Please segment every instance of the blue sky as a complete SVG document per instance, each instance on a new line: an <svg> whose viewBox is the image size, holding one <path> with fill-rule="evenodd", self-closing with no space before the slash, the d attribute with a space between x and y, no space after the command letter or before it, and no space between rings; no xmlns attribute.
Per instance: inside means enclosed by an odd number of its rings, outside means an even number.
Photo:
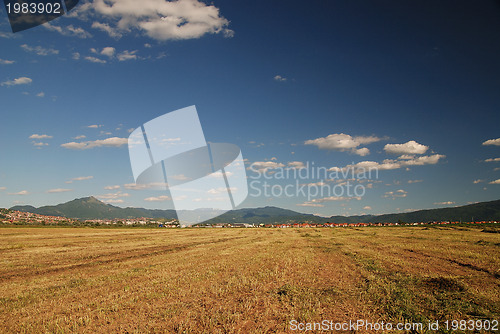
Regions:
<svg viewBox="0 0 500 334"><path fill-rule="evenodd" d="M274 175L278 169L316 165L339 171L363 166L379 168L377 179L351 181L364 186L364 196L256 196L253 192L240 207L277 206L326 216L341 214L375 214L459 205L500 198L500 7L496 1L308 1L257 1L245 2L220 0L209 3L187 0L170 3L163 0L82 1L71 13L44 25L15 34L11 33L5 9L0 14L0 111L4 127L1 135L0 208L18 204L49 205L91 195L114 205L154 208L173 208L169 195L152 190L134 188L126 141L130 130L162 114L196 104L207 141L233 143L239 145L249 168ZM347 180L322 180L309 178L298 183L337 185ZM273 178L268 186L296 184L296 179L279 180Z"/></svg>

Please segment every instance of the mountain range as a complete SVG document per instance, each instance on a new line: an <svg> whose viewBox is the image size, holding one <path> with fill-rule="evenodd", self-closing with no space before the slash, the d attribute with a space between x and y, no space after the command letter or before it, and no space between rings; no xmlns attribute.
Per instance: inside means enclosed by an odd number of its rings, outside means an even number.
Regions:
<svg viewBox="0 0 500 334"><path fill-rule="evenodd" d="M398 222L457 221L500 221L500 199L495 201L483 202L462 206L455 207L421 210L405 213L398 213L378 215L340 216L322 217L310 214L306 214L276 207L247 208L232 210L206 222L209 223L230 222L249 223L264 223L307 222L322 223L326 222L343 223ZM126 207L122 208L104 203L91 196L52 206L43 206L38 208L28 205L11 207L12 210L35 213L43 215L58 216L79 219L121 219L145 217L153 218L176 219L177 215L175 210L164 210Z"/></svg>

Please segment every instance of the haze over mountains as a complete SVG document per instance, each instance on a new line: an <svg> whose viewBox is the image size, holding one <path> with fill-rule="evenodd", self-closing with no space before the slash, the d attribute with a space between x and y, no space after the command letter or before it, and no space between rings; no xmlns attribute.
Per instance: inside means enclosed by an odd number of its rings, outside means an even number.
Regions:
<svg viewBox="0 0 500 334"><path fill-rule="evenodd" d="M208 221L209 223L228 222L253 223L282 223L292 221L300 222L307 221L321 223L325 222L346 223L393 222L460 221L486 221L491 220L500 221L500 200L478 203L457 207L413 211L415 212L387 214L375 216L371 215L353 216L348 217L342 216L321 217L310 214L301 213L290 210L274 207L250 208L232 210ZM29 205L12 207L11 209L21 211L54 216L61 216L78 219L119 219L144 217L173 219L177 218L176 210L154 210L142 208L122 208L104 203L93 197L86 197L53 206L45 206L37 208Z"/></svg>

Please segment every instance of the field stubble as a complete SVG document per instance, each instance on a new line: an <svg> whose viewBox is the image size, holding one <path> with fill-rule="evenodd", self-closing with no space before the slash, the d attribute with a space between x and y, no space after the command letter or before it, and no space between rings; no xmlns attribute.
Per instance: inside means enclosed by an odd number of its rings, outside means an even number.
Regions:
<svg viewBox="0 0 500 334"><path fill-rule="evenodd" d="M91 333L102 332L135 333L272 333L289 332L289 321L318 322L326 319L338 322L361 319L373 321L410 322L453 319L500 319L500 233L495 228L463 227L391 227L300 229L135 229L49 228L22 228L0 228L0 327L2 332L23 333Z"/></svg>

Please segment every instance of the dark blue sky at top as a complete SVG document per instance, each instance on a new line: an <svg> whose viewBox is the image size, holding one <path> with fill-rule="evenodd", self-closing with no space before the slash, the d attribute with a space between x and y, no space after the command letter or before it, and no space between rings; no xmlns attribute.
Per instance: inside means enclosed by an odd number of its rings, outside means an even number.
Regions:
<svg viewBox="0 0 500 334"><path fill-rule="evenodd" d="M20 77L31 77L34 82L25 86L0 86L1 112L7 128L2 135L1 154L11 156L15 166L4 166L0 173L0 207L22 202L36 205L53 204L77 197L110 193L103 186L120 185L123 196L115 205L157 207L169 204L143 201L146 196L122 186L133 182L126 147L102 147L86 150L69 150L59 146L85 134L89 140L128 136L124 129L134 128L164 113L195 104L208 141L238 143L249 162L273 160L285 164L291 161L313 161L319 165L340 167L366 160L380 162L397 157L384 154L384 145L405 143L411 140L430 147L428 151L447 156L436 164L380 171L380 179L361 201L323 202L323 207L297 206L305 199L251 198L242 206L275 205L305 212L324 214L380 213L432 207L441 202L452 202L456 205L499 198L500 185L488 183L500 179L499 163L487 163L485 159L500 157L500 147L482 145L486 140L500 138L500 3L496 1L223 1L212 3L229 22L235 36L226 39L220 34L208 34L194 39L157 41L134 30L117 40L90 27L90 22L66 17L53 21L53 25L81 27L94 35L86 39L64 36L40 27L17 34L15 38L0 38L0 59L16 60L13 65L0 65L0 83ZM322 150L304 141L341 133L357 136L375 136L385 139L369 145L371 154L363 157L347 152ZM142 59L98 64L83 61L90 48L102 49L109 46L122 50L137 50ZM60 50L56 55L40 56L21 49L23 44ZM33 133L53 135L46 147L36 149L28 137ZM384 195L402 188L408 196L393 199ZM68 179L91 174L92 180L65 184ZM4 11L0 18L2 33L10 33ZM72 188L69 192L46 193L53 188ZM74 52L82 54L79 61L71 59ZM36 98L34 94L44 91L45 98ZM92 124L103 125L98 129L87 129ZM28 195L13 195L25 189ZM276 74L287 80L275 81ZM408 184L408 179L422 182Z"/></svg>

